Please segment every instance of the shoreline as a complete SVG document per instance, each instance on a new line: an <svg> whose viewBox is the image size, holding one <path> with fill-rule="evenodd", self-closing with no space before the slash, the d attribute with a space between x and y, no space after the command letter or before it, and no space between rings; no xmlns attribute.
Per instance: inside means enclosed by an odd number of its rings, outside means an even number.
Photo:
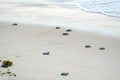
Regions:
<svg viewBox="0 0 120 80"><path fill-rule="evenodd" d="M1 5L1 8L8 12L5 14L3 14L4 12L0 14L0 21L4 21L13 23L15 22L21 24L34 24L50 26L63 26L61 27L76 29L84 31L95 32L96 34L96 32L102 35L114 36L119 38L120 36L120 31L119 27L120 23L120 19L118 18L110 17L96 13L89 13L82 10L79 9L81 8L76 8L76 6L72 4L72 9L71 6L66 4L66 6L62 7L62 3L61 5L56 3L56 5L53 5L53 6L49 4L48 6L26 6L20 6L12 4L6 4L6 6L8 5L11 10L10 11L5 8L5 4ZM51 14L48 14L49 13Z"/></svg>

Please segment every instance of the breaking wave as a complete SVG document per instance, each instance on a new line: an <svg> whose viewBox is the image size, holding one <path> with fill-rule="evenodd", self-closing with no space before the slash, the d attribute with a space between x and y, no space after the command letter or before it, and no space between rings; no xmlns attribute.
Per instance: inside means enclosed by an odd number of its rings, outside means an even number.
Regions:
<svg viewBox="0 0 120 80"><path fill-rule="evenodd" d="M85 11L90 12L99 13L114 17L120 18L120 0L74 0L75 3L77 7L78 7Z"/></svg>

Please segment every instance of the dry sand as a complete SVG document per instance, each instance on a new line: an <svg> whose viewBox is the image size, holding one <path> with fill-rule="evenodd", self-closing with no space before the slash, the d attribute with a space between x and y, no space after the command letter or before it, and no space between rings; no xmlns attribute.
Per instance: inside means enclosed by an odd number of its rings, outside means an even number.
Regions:
<svg viewBox="0 0 120 80"><path fill-rule="evenodd" d="M102 35L90 32L86 32L78 30L74 30L71 32L69 32L69 35L63 36L62 34L67 28L55 29L55 27L51 27L42 25L19 24L18 26L12 26L11 23L0 23L0 60L4 60L8 59L13 61L13 67L5 68L0 67L0 74L4 75L0 75L0 80L120 80L120 38L118 38L107 36ZM3 73L6 73L7 69L9 69L11 72L16 74L16 76L9 76L9 75ZM70 74L67 76L63 76L59 75L63 72L66 72ZM50 52L50 54L48 55L43 55L41 54L45 52ZM91 48L85 48L85 45L89 45L87 44L91 45ZM105 50L99 50L100 47L105 47ZM0 65L2 64L0 61Z"/></svg>

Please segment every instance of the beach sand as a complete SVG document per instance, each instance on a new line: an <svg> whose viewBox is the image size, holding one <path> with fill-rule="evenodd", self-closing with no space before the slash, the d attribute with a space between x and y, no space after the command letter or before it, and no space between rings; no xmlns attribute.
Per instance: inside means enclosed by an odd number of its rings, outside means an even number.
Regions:
<svg viewBox="0 0 120 80"><path fill-rule="evenodd" d="M22 24L17 23L19 24L17 26L13 26L12 23L2 23L1 21L0 26L0 60L12 60L13 64L14 65L8 68L4 68L0 67L0 74L5 73L6 73L8 69L13 73L17 75L15 76L11 76L7 74L0 75L0 80L120 80L120 38L116 37L108 36L100 34L97 34L97 32L90 32L79 30L72 29L72 31L67 33L69 33L69 35L63 35L63 33L67 31L64 31L70 28L65 28L61 27L61 29L56 29L56 26L51 26L53 27L42 25ZM61 73L65 73L70 73L66 76L61 76ZM85 48L86 44L92 46L89 48ZM49 55L43 55L44 52L49 52ZM100 50L101 46L105 48L105 50ZM2 65L2 62L0 62L0 65Z"/></svg>

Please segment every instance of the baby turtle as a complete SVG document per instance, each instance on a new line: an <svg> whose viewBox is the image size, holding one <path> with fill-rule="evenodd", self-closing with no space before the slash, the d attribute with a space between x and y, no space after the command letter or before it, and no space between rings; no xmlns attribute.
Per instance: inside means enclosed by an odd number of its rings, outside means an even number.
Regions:
<svg viewBox="0 0 120 80"><path fill-rule="evenodd" d="M41 54L45 55L49 55L51 53L49 52L45 52Z"/></svg>
<svg viewBox="0 0 120 80"><path fill-rule="evenodd" d="M70 73L66 73L65 72L61 73L61 76L66 76Z"/></svg>
<svg viewBox="0 0 120 80"><path fill-rule="evenodd" d="M60 27L56 27L56 29L62 29Z"/></svg>
<svg viewBox="0 0 120 80"><path fill-rule="evenodd" d="M63 33L63 35L70 35L67 33Z"/></svg>
<svg viewBox="0 0 120 80"><path fill-rule="evenodd" d="M91 46L89 45L85 45L86 48L91 48Z"/></svg>
<svg viewBox="0 0 120 80"><path fill-rule="evenodd" d="M19 25L16 23L11 24L14 26L15 26Z"/></svg>
<svg viewBox="0 0 120 80"><path fill-rule="evenodd" d="M71 32L72 30L71 29L67 29L66 32Z"/></svg>
<svg viewBox="0 0 120 80"><path fill-rule="evenodd" d="M99 50L105 50L105 47L100 47Z"/></svg>

